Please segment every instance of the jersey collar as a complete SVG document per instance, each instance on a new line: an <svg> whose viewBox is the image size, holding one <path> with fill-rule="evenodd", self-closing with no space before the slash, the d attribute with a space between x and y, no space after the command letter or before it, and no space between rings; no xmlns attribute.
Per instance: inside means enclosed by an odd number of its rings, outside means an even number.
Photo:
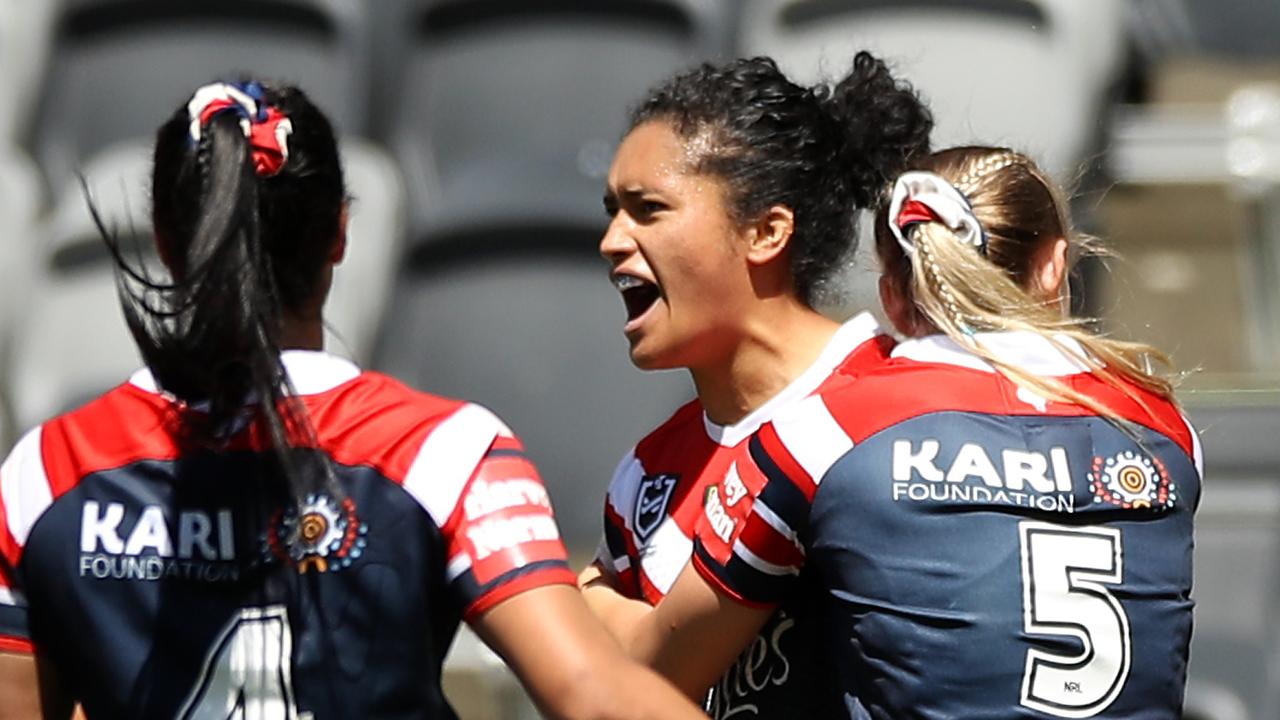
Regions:
<svg viewBox="0 0 1280 720"><path fill-rule="evenodd" d="M743 441L774 416L780 409L813 393L858 346L882 333L878 323L870 313L862 312L845 322L836 332L812 365L774 396L736 423L729 425L717 425L703 411L703 422L707 435L721 446L732 447Z"/></svg>
<svg viewBox="0 0 1280 720"><path fill-rule="evenodd" d="M975 338L998 359L1035 375L1048 377L1072 375L1090 371L1081 359L1085 354L1083 347L1074 339L1065 335L1056 335L1055 339L1066 347L1072 354L1065 353L1043 336L1029 331L976 333ZM954 365L987 372L995 372L993 367L946 335L938 334L900 342L892 352L891 357L908 359L913 361Z"/></svg>
<svg viewBox="0 0 1280 720"><path fill-rule="evenodd" d="M280 356L288 377L298 395L313 395L326 392L359 376L361 371L354 363L343 358L320 351L302 350L284 350ZM134 373L129 380L130 384L146 392L159 394L161 392L150 370L145 367Z"/></svg>

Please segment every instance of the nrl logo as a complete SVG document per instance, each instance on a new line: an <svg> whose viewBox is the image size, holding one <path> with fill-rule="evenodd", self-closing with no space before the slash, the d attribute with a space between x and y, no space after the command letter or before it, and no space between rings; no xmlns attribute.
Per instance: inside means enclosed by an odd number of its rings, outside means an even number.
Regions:
<svg viewBox="0 0 1280 720"><path fill-rule="evenodd" d="M646 542L663 521L668 503L672 493L678 482L679 475L662 473L664 474L646 475L641 479L633 520L633 526L638 540L642 543Z"/></svg>

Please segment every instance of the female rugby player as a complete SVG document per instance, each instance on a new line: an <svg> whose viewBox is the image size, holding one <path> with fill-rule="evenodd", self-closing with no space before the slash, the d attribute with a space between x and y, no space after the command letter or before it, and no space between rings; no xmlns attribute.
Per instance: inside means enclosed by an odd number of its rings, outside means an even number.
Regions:
<svg viewBox="0 0 1280 720"><path fill-rule="evenodd" d="M656 677L628 660L589 613L576 589L544 488L513 432L483 407L421 393L322 351L322 306L345 245L346 196L335 137L325 116L297 89L250 82L204 86L159 129L154 155L153 216L157 249L173 280L159 283L126 263L114 242L126 317L147 368L86 406L43 424L20 441L0 470L0 642L10 683L37 661L46 717L66 717L75 702L92 718L454 718L440 689L441 664L462 619L506 659L544 712L555 717L698 717L697 708ZM17 712L22 698L5 698L3 712Z"/></svg>
<svg viewBox="0 0 1280 720"><path fill-rule="evenodd" d="M587 599L626 645L633 615L659 601L691 557L693 529L707 485L723 476L732 450L777 411L837 379L884 361L891 342L867 313L840 325L816 311L832 275L851 258L856 240L854 220L912 155L925 151L932 118L915 94L874 57L861 52L839 83L808 88L792 83L767 57L703 66L666 81L639 104L609 174L605 203L612 220L600 246L628 311L624 329L633 362L642 369L687 368L698 396L638 443L620 464L607 493L604 543L595 565L583 574ZM719 685L709 708L716 718L752 711L768 717L824 716L812 703L821 668L811 663L812 629L796 624L796 608L783 607Z"/></svg>

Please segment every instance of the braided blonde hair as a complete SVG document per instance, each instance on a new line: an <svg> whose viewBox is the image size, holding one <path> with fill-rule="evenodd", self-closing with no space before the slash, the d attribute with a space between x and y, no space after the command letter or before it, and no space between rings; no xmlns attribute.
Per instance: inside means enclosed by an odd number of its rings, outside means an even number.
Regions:
<svg viewBox="0 0 1280 720"><path fill-rule="evenodd" d="M921 318L988 363L1022 387L1049 400L1077 404L1122 425L1126 423L1114 409L1052 377L1039 376L998 358L975 334L982 331L1025 331L1037 334L1142 407L1147 408L1134 386L1173 402L1173 384L1168 375L1153 371L1153 364L1170 368L1169 357L1150 345L1102 337L1088 330L1088 320L1065 315L1061 299L1046 298L1037 285L1033 260L1046 243L1064 237L1070 246L1069 257L1097 251L1096 240L1072 233L1063 193L1028 157L1006 148L964 147L938 151L922 161L917 169L931 171L951 182L969 202L987 237L984 251L964 243L942 222L916 223L907 229L915 252L905 253L887 229L887 209L882 207L876 225L878 251L888 273L906 297L911 297ZM1078 349L1063 339L1075 340Z"/></svg>

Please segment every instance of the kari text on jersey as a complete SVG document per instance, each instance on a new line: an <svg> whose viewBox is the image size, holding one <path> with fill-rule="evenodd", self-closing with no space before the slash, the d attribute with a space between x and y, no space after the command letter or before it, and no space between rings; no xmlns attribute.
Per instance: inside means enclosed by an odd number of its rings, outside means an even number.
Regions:
<svg viewBox="0 0 1280 720"><path fill-rule="evenodd" d="M1062 447L1050 447L1046 453L1018 448L990 448L977 443L963 443L948 461L941 461L943 443L936 439L911 440L899 439L892 444L892 497L894 501L995 504L1015 505L1056 512L1075 512L1075 501L1067 451Z"/></svg>
<svg viewBox="0 0 1280 720"><path fill-rule="evenodd" d="M179 511L176 517L167 517L160 505L146 505L128 522L125 504L86 500L81 513L79 575L101 579L158 580L173 577L210 582L238 579L231 509L209 511L194 509Z"/></svg>

